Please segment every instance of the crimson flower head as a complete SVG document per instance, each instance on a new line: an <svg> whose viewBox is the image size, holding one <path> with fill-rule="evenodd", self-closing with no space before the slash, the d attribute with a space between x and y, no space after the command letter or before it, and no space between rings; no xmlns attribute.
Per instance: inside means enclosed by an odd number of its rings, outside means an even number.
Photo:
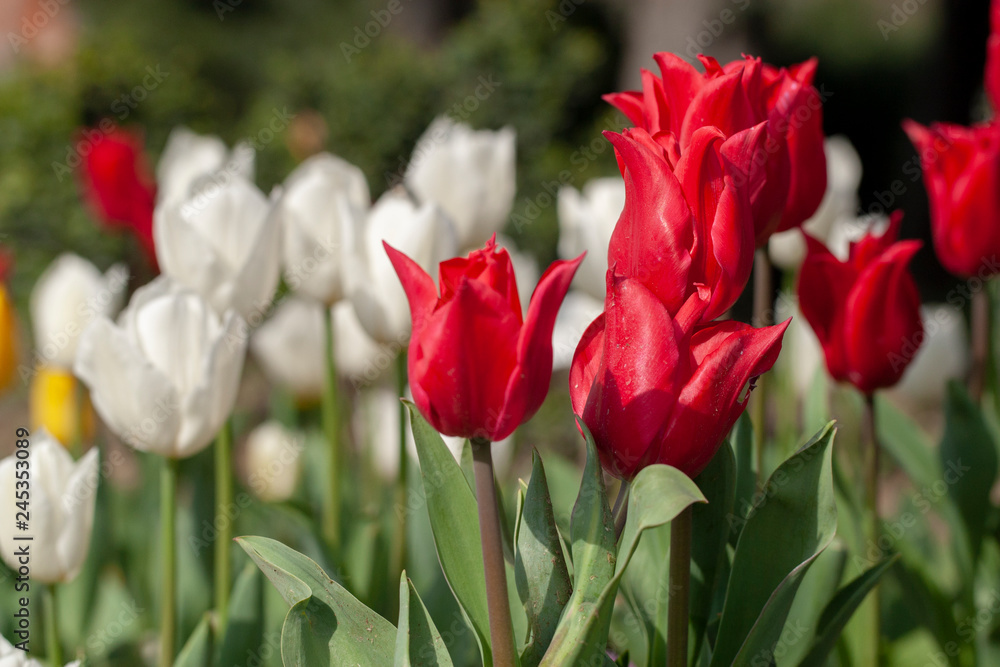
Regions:
<svg viewBox="0 0 1000 667"><path fill-rule="evenodd" d="M709 302L700 314L705 321L716 318L728 309L741 294L752 270L754 239L748 190L735 186L735 180L740 175L735 163L763 141L763 124L743 136L727 139L719 129L706 127L697 130L687 151L678 156L661 146L644 129L625 129L622 134L604 133L614 146L625 184L626 195L624 208L610 240L608 262L619 275L636 279L664 303L669 312L676 313L700 283L710 289Z"/></svg>
<svg viewBox="0 0 1000 667"><path fill-rule="evenodd" d="M682 154L688 149L700 127L715 127L728 139L765 122L765 140L742 160L736 162L743 174L737 184L748 189L752 207L756 246L762 246L773 232L798 226L816 211L826 189L826 171L823 144L821 99L812 84L816 63L812 60L788 69L777 69L749 56L722 66L712 58L700 55L704 73L674 54L658 53L653 56L660 68L660 77L647 70L642 71L642 90L605 95L605 99L620 110L638 127L645 129L659 143Z"/></svg>
<svg viewBox="0 0 1000 667"><path fill-rule="evenodd" d="M850 383L866 394L897 383L923 338L919 293L906 265L922 245L916 240L896 241L902 215L898 211L891 216L888 229L879 237L870 232L858 242L852 243L847 261L838 260L822 243L807 235L807 255L799 275L798 293L800 309L816 334L823 349L828 370L834 379Z"/></svg>
<svg viewBox="0 0 1000 667"><path fill-rule="evenodd" d="M945 268L956 275L969 278L983 272L982 277L995 272L995 261L985 261L1000 253L1000 126L996 122L970 127L940 123L925 127L907 119L902 125L919 153L929 199L933 241L937 257Z"/></svg>
<svg viewBox="0 0 1000 667"><path fill-rule="evenodd" d="M124 129L116 128L109 132L90 130L85 133L91 145L84 158L81 180L86 199L98 218L109 228L127 228L133 232L151 258L155 258L152 228L156 189L147 164L140 137Z"/></svg>
<svg viewBox="0 0 1000 667"><path fill-rule="evenodd" d="M590 325L577 347L570 372L570 392L574 412L581 417L593 435L605 470L622 479L632 479L643 467L657 463L672 465L694 478L708 464L745 407L756 378L772 367L780 351L782 337L788 322L758 330L734 320L699 324L711 300L709 290L703 286L689 296L675 315L640 281L614 274L614 269L608 271L608 289L605 311Z"/></svg>
<svg viewBox="0 0 1000 667"><path fill-rule="evenodd" d="M407 296L411 310L412 332L408 350L408 375L414 402L426 420L442 434L495 441L504 439L539 409L548 391L552 370L552 334L556 315L583 255L572 261L556 261L544 272L533 294L525 317L522 313L512 262L506 250L496 247L494 235L481 250L439 264L440 296L433 279L412 259L383 243Z"/></svg>

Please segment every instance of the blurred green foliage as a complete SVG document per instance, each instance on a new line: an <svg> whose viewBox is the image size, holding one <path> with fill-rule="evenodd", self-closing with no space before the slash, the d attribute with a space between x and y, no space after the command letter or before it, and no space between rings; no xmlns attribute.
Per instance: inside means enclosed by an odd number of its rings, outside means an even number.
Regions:
<svg viewBox="0 0 1000 667"><path fill-rule="evenodd" d="M79 46L72 59L46 71L25 61L0 77L0 243L14 247L17 263L11 286L22 309L37 274L60 252L75 251L104 268L120 258L134 258L133 269L141 269L139 248L126 236L102 233L80 200L76 175L54 167L74 157L78 129L108 117L143 132L153 167L172 127L182 124L233 143L249 137L258 139L257 182L265 191L282 181L296 164L283 131L271 140L263 129L282 111L316 110L329 126L326 148L363 168L376 197L405 166L417 138L436 115L447 113L476 127L514 126L518 132L518 194L513 213L530 218L532 224L509 227L513 239L545 264L554 258L557 233L554 199L545 195L559 175L578 187L591 177L616 172L611 150L604 150L600 130L622 125L599 96L613 87L618 57L613 19L599 6L575 6L572 21L564 21L556 0L486 0L445 31L434 47L417 46L401 29L424 8L404 0L385 28L372 29L373 13L386 9L386 2L323 2L319 0L165 0L153 3L124 3L113 0L82 0L77 6L81 25ZM482 78L499 83L485 100L462 107ZM150 71L161 71L160 82L143 87ZM580 149L593 143L603 150L581 157ZM139 270L138 283L150 277Z"/></svg>

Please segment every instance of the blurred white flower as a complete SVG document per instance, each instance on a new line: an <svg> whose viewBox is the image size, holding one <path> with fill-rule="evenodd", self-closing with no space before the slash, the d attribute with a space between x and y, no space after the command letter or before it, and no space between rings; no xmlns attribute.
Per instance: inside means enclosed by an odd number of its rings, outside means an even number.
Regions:
<svg viewBox="0 0 1000 667"><path fill-rule="evenodd" d="M301 453L304 447L304 440L301 434L292 433L277 421L267 421L256 427L249 435L246 442L245 457L247 477L247 485L257 497L266 502L283 502L294 496L301 474Z"/></svg>
<svg viewBox="0 0 1000 667"><path fill-rule="evenodd" d="M540 278L540 273L538 264L533 255L520 251L513 240L501 234L497 234L496 239L497 245L507 250L515 273L519 299L522 306L522 316L526 312L527 306Z"/></svg>
<svg viewBox="0 0 1000 667"><path fill-rule="evenodd" d="M970 355L966 323L962 310L946 304L925 304L921 309L924 331L923 339L899 383L890 390L891 394L907 403L912 407L922 409L939 405L944 401L948 381L964 378L969 367ZM919 341L914 340L904 354L913 354L912 349Z"/></svg>
<svg viewBox="0 0 1000 667"><path fill-rule="evenodd" d="M357 407L354 411L352 425L363 450L368 452L376 470L387 480L393 480L398 476L399 456L399 432L400 398L398 391L387 383L364 388L359 394ZM512 436L500 441L492 443L491 448L498 477L506 474L513 457L514 441ZM457 461L461 462L461 454L466 439L459 437L441 436ZM414 467L418 458L409 420L407 416L406 430L407 450ZM405 398L413 399L408 387Z"/></svg>
<svg viewBox="0 0 1000 667"><path fill-rule="evenodd" d="M94 406L107 425L124 441L137 449L177 458L189 457L209 445L234 407L246 349L245 324L238 314L230 309L221 319L202 297L162 276L136 291L117 324L104 317L96 318L81 335L74 371L89 386Z"/></svg>
<svg viewBox="0 0 1000 667"><path fill-rule="evenodd" d="M127 267L119 262L102 275L94 265L75 254L65 253L52 262L39 278L31 292L30 307L36 348L47 364L70 370L75 358L79 335L90 321L99 316L112 317L121 306L122 298L128 283L129 275Z"/></svg>
<svg viewBox="0 0 1000 667"><path fill-rule="evenodd" d="M27 459L18 458L16 452L0 462L0 519L5 527L0 533L0 554L7 566L16 572L19 566L17 549L25 545L30 546L30 575L32 580L48 584L71 581L79 573L88 554L94 518L98 477L98 449L92 448L76 463L63 446L44 430L40 429L31 433ZM14 541L15 512L19 511L15 502L30 496L30 531L22 534L33 537L32 542ZM20 496L26 490L19 487L21 477L28 480L28 496Z"/></svg>
<svg viewBox="0 0 1000 667"><path fill-rule="evenodd" d="M799 397L807 395L813 383L816 373L826 373L824 354L817 337L799 309L796 297L785 292L780 292L776 302L775 322L792 318L783 338L782 351L775 366L791 376L794 386Z"/></svg>
<svg viewBox="0 0 1000 667"><path fill-rule="evenodd" d="M237 176L252 182L254 178L255 158L254 150L249 144L240 143L230 152L222 140L215 136L200 135L183 126L178 126L171 131L157 167L157 195L158 203L176 199L185 200L215 184L222 184Z"/></svg>
<svg viewBox="0 0 1000 667"><path fill-rule="evenodd" d="M857 193L862 178L862 166L860 158L850 141L841 134L825 139L825 150L827 162L827 190L815 214L802 224L802 230L827 244L835 229L843 225L856 226L859 201ZM806 257L806 247L802 234L797 228L772 235L768 246L770 258L774 264L786 270L797 269Z"/></svg>
<svg viewBox="0 0 1000 667"><path fill-rule="evenodd" d="M571 289L567 294L558 312L553 332L553 372L568 369L571 365L576 348L585 331L598 315L604 311L604 301L595 299L585 290Z"/></svg>
<svg viewBox="0 0 1000 667"><path fill-rule="evenodd" d="M324 153L309 158L296 168L286 180L273 212L283 231L283 264L286 281L293 290L329 306L344 298L341 258L342 233L345 226L350 226L366 216L371 204L367 182L362 171L339 157Z"/></svg>
<svg viewBox="0 0 1000 667"><path fill-rule="evenodd" d="M408 301L399 279L387 255L383 242L404 253L432 275L436 274L438 263L456 255L457 247L454 228L435 203L428 201L418 206L399 188L384 194L372 208L367 218L345 226L342 259L348 297L362 326L373 339L381 343L403 346L408 342L411 321Z"/></svg>
<svg viewBox="0 0 1000 667"><path fill-rule="evenodd" d="M280 229L276 220L269 215L271 204L261 191L243 177L235 176L222 186L187 199L168 200L157 206L154 218L154 234L157 258L163 273L200 294L221 314L232 308L245 318L268 307L276 289L280 270Z"/></svg>
<svg viewBox="0 0 1000 667"><path fill-rule="evenodd" d="M405 184L421 202L433 201L439 204L455 225L458 238L458 249L463 251L482 247L489 238L503 227L512 207L516 189L515 164L516 134L510 126L497 131L484 130L475 131L467 125L455 122L446 116L435 119L418 141L405 174Z"/></svg>
<svg viewBox="0 0 1000 667"><path fill-rule="evenodd" d="M308 401L318 399L322 394L324 385L323 314L325 307L315 301L288 295L276 309L272 317L256 330L250 339L250 349L270 382L290 390L299 400ZM394 355L374 342L361 327L350 303L341 301L332 308L335 364L338 373L356 380L373 381L390 365Z"/></svg>
<svg viewBox="0 0 1000 667"><path fill-rule="evenodd" d="M611 236L624 206L625 198L624 182L621 177L593 179L584 185L582 192L568 185L559 189L557 206L559 225L558 255L564 259L574 259L586 250L586 256L573 281L573 288L581 290L603 303L605 297L608 249Z"/></svg>

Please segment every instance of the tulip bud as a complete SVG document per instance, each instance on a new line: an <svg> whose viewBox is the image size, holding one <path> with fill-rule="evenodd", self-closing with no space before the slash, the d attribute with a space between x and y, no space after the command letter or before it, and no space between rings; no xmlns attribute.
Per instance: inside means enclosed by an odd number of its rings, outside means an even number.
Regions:
<svg viewBox="0 0 1000 667"><path fill-rule="evenodd" d="M248 144L239 144L231 152L222 140L215 136L200 135L181 125L171 131L157 166L158 201L187 200L212 183L223 183L236 176L252 182L254 177L255 152Z"/></svg>
<svg viewBox="0 0 1000 667"><path fill-rule="evenodd" d="M842 262L817 240L807 237L808 254L801 270L798 288L799 306L823 347L828 371L835 380L849 382L866 394L896 384L923 340L919 292L906 266L922 244L918 241L896 241L902 217L899 213L892 215L888 229L880 236L868 235L851 245L848 259Z"/></svg>
<svg viewBox="0 0 1000 667"><path fill-rule="evenodd" d="M94 265L77 255L66 253L59 256L40 276L31 293L30 306L36 350L46 364L65 369L73 368L79 335L92 320L99 316L112 317L118 312L128 283L129 273L124 264L117 264L102 275Z"/></svg>
<svg viewBox="0 0 1000 667"><path fill-rule="evenodd" d="M66 450L43 429L30 434L26 466L17 464L25 460L16 453L26 450L20 449L0 462L0 519L5 527L0 533L0 554L7 566L16 572L19 566L18 548L27 545L30 550L30 575L32 580L50 584L71 581L79 572L88 554L94 517L98 478L98 450L94 447L76 463ZM23 533L14 530L17 494L21 489L17 472L28 470L30 506L29 528ZM31 543L12 539L20 534L33 536Z"/></svg>
<svg viewBox="0 0 1000 667"><path fill-rule="evenodd" d="M74 371L89 386L96 411L113 431L128 444L138 449L176 458L188 457L203 449L212 441L233 409L242 369L246 346L245 322L231 309L221 319L199 295L174 283L168 277L161 277L136 291L117 324L99 316L81 335Z"/></svg>
<svg viewBox="0 0 1000 667"><path fill-rule="evenodd" d="M257 497L266 502L283 502L294 496L301 474L301 454L304 445L301 434L293 434L278 422L268 421L255 428L248 436L245 449L247 477L247 485Z"/></svg>
<svg viewBox="0 0 1000 667"><path fill-rule="evenodd" d="M440 263L440 296L432 278L415 261L386 244L386 250L409 300L412 324L408 358L408 375L415 403L427 420L442 434L497 441L506 437L538 410L548 391L552 367L552 333L556 315L582 257L570 262L558 261L549 267L536 287L525 317L522 310L510 256L491 239L482 250Z"/></svg>
<svg viewBox="0 0 1000 667"><path fill-rule="evenodd" d="M29 399L29 411L32 430L43 428L66 447L78 442L91 442L95 433L95 417L91 403L86 391L70 371L48 366L41 366L31 380Z"/></svg>
<svg viewBox="0 0 1000 667"><path fill-rule="evenodd" d="M418 140L405 174L405 183L421 203L431 201L439 205L453 222L457 232L459 249L464 250L478 247L504 226L513 204L516 189L515 174L515 131L508 127L495 131L484 130L474 131L467 125L454 122L447 117L438 117Z"/></svg>

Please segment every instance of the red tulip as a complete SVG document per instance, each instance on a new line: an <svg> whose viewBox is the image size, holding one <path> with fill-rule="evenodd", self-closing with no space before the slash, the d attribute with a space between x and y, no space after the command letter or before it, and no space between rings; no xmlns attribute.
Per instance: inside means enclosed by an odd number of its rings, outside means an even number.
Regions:
<svg viewBox="0 0 1000 667"><path fill-rule="evenodd" d="M710 301L702 315L704 321L712 320L727 310L741 294L751 272L753 256L753 233L747 189L734 186L734 179L741 175L730 156L751 153L763 140L763 125L727 140L717 128L699 128L686 151L673 163L669 151L655 142L644 129L626 129L622 134L604 133L615 147L626 188L626 199L624 208L610 240L608 262L621 275L639 280L665 304L669 312L676 313L700 283L711 288Z"/></svg>
<svg viewBox="0 0 1000 667"><path fill-rule="evenodd" d="M389 245L383 244L406 292L411 311L412 333L409 345L408 374L414 401L425 418L442 434L499 441L509 435L539 409L548 391L552 369L552 333L556 315L583 255L572 261L555 261L542 276L532 296L526 315L523 319L512 263L506 250L496 247L494 238L465 258L455 258L439 264L440 297L433 280L418 264Z"/></svg>
<svg viewBox="0 0 1000 667"><path fill-rule="evenodd" d="M100 220L109 227L125 227L132 231L155 263L155 255L152 228L156 189L145 160L141 139L128 131L117 128L108 133L93 130L87 133L100 137L91 141L90 151L85 155L81 179L86 198Z"/></svg>
<svg viewBox="0 0 1000 667"><path fill-rule="evenodd" d="M992 0L990 12L991 32L987 44L987 54L984 79L985 88L995 115L1000 109L1000 0Z"/></svg>
<svg viewBox="0 0 1000 667"><path fill-rule="evenodd" d="M925 186L929 196L933 239L936 253L943 266L954 274L968 278L985 271L982 277L995 272L995 256L1000 253L1000 134L1000 124L994 122L969 128L957 125L936 123L927 128L907 119L902 125L918 150L923 169Z"/></svg>
<svg viewBox="0 0 1000 667"><path fill-rule="evenodd" d="M814 213L825 191L826 179L820 98L812 83L816 62L810 61L787 70L774 68L750 57L721 66L712 58L700 56L706 72L700 73L690 64L673 54L659 53L653 55L661 70L660 78L645 69L642 74L643 90L606 95L605 99L618 108L638 127L645 129L662 145L684 154L699 127L716 127L728 138L767 121L765 142L738 164L745 176L738 184L748 183L753 214L756 246L761 246L773 232L797 226Z"/></svg>
<svg viewBox="0 0 1000 667"><path fill-rule="evenodd" d="M605 470L618 477L631 480L645 465L667 463L695 477L709 462L744 409L756 377L769 369L777 358L787 322L759 330L733 320L699 324L710 301L709 290L703 287L690 295L675 316L648 288L635 279L617 276L610 270L606 311L591 324L577 347L570 373L570 391L574 412L580 415L594 436Z"/></svg>
<svg viewBox="0 0 1000 667"><path fill-rule="evenodd" d="M896 241L902 215L898 212L890 218L889 228L879 238L870 233L851 246L848 261L841 262L819 241L806 235L808 251L799 276L798 290L800 309L821 342L830 375L836 380L849 382L866 394L897 383L923 338L919 292L906 266L922 244L917 240Z"/></svg>

